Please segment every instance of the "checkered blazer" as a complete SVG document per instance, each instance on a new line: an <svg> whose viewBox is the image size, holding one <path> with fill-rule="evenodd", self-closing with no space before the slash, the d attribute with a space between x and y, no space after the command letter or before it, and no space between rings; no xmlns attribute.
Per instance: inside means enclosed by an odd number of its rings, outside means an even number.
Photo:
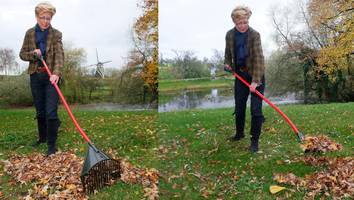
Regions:
<svg viewBox="0 0 354 200"><path fill-rule="evenodd" d="M64 63L64 53L62 41L62 33L56 29L50 26L47 40L46 45L46 53L45 60L49 68L53 74L60 76L61 72L60 70ZM32 52L37 49L36 45L35 36L35 26L26 31L23 43L20 53L20 58L25 61L29 61L28 73L31 74L37 71L37 63L38 61Z"/></svg>
<svg viewBox="0 0 354 200"><path fill-rule="evenodd" d="M246 64L249 70L249 73L252 77L252 81L257 83L260 84L265 71L264 62L264 58L262 49L261 42L260 34L256 31L250 27L249 26L248 33L247 42L248 56L246 60ZM224 64L230 65L234 69L236 65L235 57L234 52L235 31L235 27L227 32L226 37L225 57Z"/></svg>

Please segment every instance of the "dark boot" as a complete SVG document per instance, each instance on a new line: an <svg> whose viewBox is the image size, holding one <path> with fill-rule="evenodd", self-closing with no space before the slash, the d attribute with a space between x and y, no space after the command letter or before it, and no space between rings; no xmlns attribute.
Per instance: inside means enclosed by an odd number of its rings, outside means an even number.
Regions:
<svg viewBox="0 0 354 200"><path fill-rule="evenodd" d="M242 133L239 133L236 131L235 135L229 138L230 141L238 141L245 137L246 136Z"/></svg>
<svg viewBox="0 0 354 200"><path fill-rule="evenodd" d="M251 138L251 142L250 151L254 153L258 152L258 140L252 140Z"/></svg>
<svg viewBox="0 0 354 200"><path fill-rule="evenodd" d="M48 128L47 137L47 141L48 149L47 154L48 156L56 153L56 141L57 137L58 129L60 125L60 123L59 119L49 119L47 123Z"/></svg>
<svg viewBox="0 0 354 200"><path fill-rule="evenodd" d="M39 118L37 117L38 136L38 140L34 143L32 145L33 147L37 147L38 146L42 143L45 143L46 142L47 132L47 123L45 118Z"/></svg>
<svg viewBox="0 0 354 200"><path fill-rule="evenodd" d="M244 132L245 120L244 118L246 117L238 116L235 115L235 120L236 126L235 124L236 128L235 135L229 138L230 141L238 141L245 137Z"/></svg>
<svg viewBox="0 0 354 200"><path fill-rule="evenodd" d="M263 124L264 120L263 116L258 116L256 117L252 117L251 124L251 135L252 135L251 139L251 143L250 150L253 152L257 152L258 150L258 143L261 132L262 122Z"/></svg>

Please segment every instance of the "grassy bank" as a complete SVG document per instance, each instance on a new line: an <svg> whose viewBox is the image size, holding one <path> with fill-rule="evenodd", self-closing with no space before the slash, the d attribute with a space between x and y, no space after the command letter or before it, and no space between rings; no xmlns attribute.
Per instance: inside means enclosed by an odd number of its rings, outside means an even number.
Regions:
<svg viewBox="0 0 354 200"><path fill-rule="evenodd" d="M269 189L270 185L280 185L272 179L273 173L284 173L291 172L300 177L316 171L319 167L308 166L298 160L305 157L292 130L284 120L270 107L265 107L264 111L266 119L260 141L260 153L252 154L248 150L250 136L248 132L250 126L249 111L247 111L248 117L246 127L246 138L238 142L230 142L225 139L234 134L234 122L231 109L199 110L164 113L159 113L159 137L160 141L159 152L160 165L158 169L162 172L160 185L161 199L249 199L275 199L279 197L286 199L302 199L306 192L303 188L298 191L293 187L285 185L288 189L277 194L270 194ZM344 150L337 152L323 154L328 157L347 156L352 155L353 137L354 129L353 125L354 103L347 103L343 104L299 105L279 106L306 135L313 135L324 134L344 146Z"/></svg>
<svg viewBox="0 0 354 200"><path fill-rule="evenodd" d="M171 92L186 89L196 89L194 90L201 89L216 88L231 87L233 84L233 78L221 78L213 80L212 81L209 77L204 79L191 79L171 80L163 80L159 81L159 92Z"/></svg>
<svg viewBox="0 0 354 200"><path fill-rule="evenodd" d="M156 125L157 112L110 112L84 111L73 110L74 114L82 127L96 146L105 152L112 152L120 157L125 158L137 166L149 168L156 167L158 160L156 159L154 147L157 148ZM46 145L42 145L36 150L29 145L34 142L36 138L36 122L34 118L35 113L34 109L0 109L0 159L6 159L12 154L28 154L35 151L46 153ZM73 151L79 156L84 157L86 152L86 145L65 112L63 108L59 112L62 123L58 136L58 147L60 151ZM113 186L105 188L90 199L143 199L143 190L141 185L134 184L130 185L119 182ZM3 166L0 164L0 186L1 198L8 199L18 199L26 194L31 185L21 185L16 183L8 176L3 173Z"/></svg>
<svg viewBox="0 0 354 200"><path fill-rule="evenodd" d="M225 109L196 110L164 113L148 112L110 112L84 111L74 110L74 114L96 146L106 152L112 152L140 167L158 169L161 175L159 187L160 199L237 199L275 199L279 197L286 199L302 199L307 191L286 185L286 190L274 195L269 192L269 185L281 185L272 180L273 173L284 173L291 172L300 177L319 170L319 167L309 166L299 161L304 155L294 134L285 121L271 107L265 107L264 112L266 119L260 141L260 152L256 154L250 153L247 148L249 144L249 134L242 140L238 142L229 142L225 139L234 134L234 122L231 108ZM325 134L345 147L342 151L320 154L328 157L347 156L352 155L354 126L353 127L354 103L345 103L341 104L303 105L289 105L280 107L305 135ZM0 109L0 159L6 159L12 154L28 154L34 151L46 153L46 145L42 145L37 150L29 146L35 140L36 128L33 109ZM86 145L75 129L64 110L60 108L60 116L62 120L62 125L59 132L58 146L60 151L74 151L78 156L85 157ZM143 199L143 190L141 185L118 183L104 189L89 199ZM27 191L32 185L21 185L14 182L12 178L6 175L0 164L0 191L5 199L16 199L26 195ZM249 111L247 111L248 117L246 125L247 134L250 126Z"/></svg>

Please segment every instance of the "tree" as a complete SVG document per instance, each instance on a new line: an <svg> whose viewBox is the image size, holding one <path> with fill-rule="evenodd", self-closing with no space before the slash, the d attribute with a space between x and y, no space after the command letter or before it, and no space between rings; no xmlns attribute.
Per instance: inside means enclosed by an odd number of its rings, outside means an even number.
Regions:
<svg viewBox="0 0 354 200"><path fill-rule="evenodd" d="M214 49L213 50L213 54L210 60L209 59L210 64L217 68L217 72L223 72L224 70L224 52L220 50Z"/></svg>
<svg viewBox="0 0 354 200"><path fill-rule="evenodd" d="M159 81L162 80L166 80L177 79L176 74L176 72L175 74L172 67L173 63L173 59L169 58L164 58L162 54L160 54L159 59L159 72L158 77Z"/></svg>
<svg viewBox="0 0 354 200"><path fill-rule="evenodd" d="M9 72L15 70L18 66L18 64L15 59L15 55L13 50L8 48L0 48L0 71L2 71L4 75L9 75Z"/></svg>
<svg viewBox="0 0 354 200"><path fill-rule="evenodd" d="M353 100L354 96L353 79L353 68L352 64L353 54L353 46L354 36L353 25L354 25L352 0L310 0L308 6L308 11L310 16L309 27L325 41L322 44L318 56L316 60L318 64L318 70L327 76L330 82L337 87L342 89L341 95L348 100Z"/></svg>
<svg viewBox="0 0 354 200"><path fill-rule="evenodd" d="M151 101L157 101L158 97L158 38L158 0L141 0L138 5L142 10L142 15L138 18L133 27L134 33L133 37L135 46L135 52L139 54L133 54L134 56L129 60L135 60L137 64L142 64L141 76L144 82L144 86L152 95Z"/></svg>
<svg viewBox="0 0 354 200"><path fill-rule="evenodd" d="M82 48L75 48L72 44L68 43L64 43L64 51L65 59L64 64L62 68L62 75L64 80L63 91L66 97L69 102L83 102L85 97L84 98L85 92L85 87L91 86L91 84L83 83L87 80L83 78L83 72L80 66L86 59L86 51Z"/></svg>
<svg viewBox="0 0 354 200"><path fill-rule="evenodd" d="M174 69L177 76L177 78L183 79L194 78L198 78L205 77L210 75L209 72L207 65L206 67L207 64L202 61L201 61L195 56L193 51L181 51L173 50L173 52L177 55L173 58L173 62L172 66Z"/></svg>
<svg viewBox="0 0 354 200"><path fill-rule="evenodd" d="M352 29L347 24L353 24L351 17L340 14L352 10L348 6L348 1L344 0L343 1L329 0L324 1L310 0L307 8L304 3L300 1L298 5L298 10L289 8L283 9L275 9L272 16L274 25L278 33L276 38L282 49L287 49L288 53L293 53L297 56L299 60L303 61L304 87L305 101L307 95L312 91L316 92L319 99L323 99L329 101L348 100L353 98L347 97L348 91L345 82L351 78L346 78L342 71L343 66L348 66L348 71L350 71L351 61L348 43L352 45L353 37ZM331 23L324 23L323 20L328 20L334 18L333 16L340 16ZM342 47L339 42L334 43L333 41L338 41L343 37ZM335 15L323 15L334 12L331 11L336 10ZM336 32L333 32L334 27L340 29ZM353 92L348 93L353 95ZM342 8L342 10L337 9Z"/></svg>
<svg viewBox="0 0 354 200"><path fill-rule="evenodd" d="M313 79L310 75L316 64L315 62L316 50L318 48L318 44L313 34L309 31L305 31L306 29L302 23L301 25L301 20L294 20L300 18L299 13L301 13L300 9L298 10L294 9L290 9L290 5L289 7L280 8L278 7L272 8L272 21L277 33L275 36L276 41L280 49L285 52L285 58L297 59L299 64L302 63L301 67L302 71L304 94L304 100L306 104L311 96L310 94L312 91L312 85L314 85Z"/></svg>
<svg viewBox="0 0 354 200"><path fill-rule="evenodd" d="M301 66L305 65L295 56L285 51L279 50L272 53L270 57L268 58L266 64L267 86L267 90L271 95L283 95L287 93L298 93L304 90L302 69Z"/></svg>
<svg viewBox="0 0 354 200"><path fill-rule="evenodd" d="M0 76L0 98L4 102L10 105L30 105L33 103L32 98L30 91L29 76L25 73L21 73L18 69L18 64L16 60L15 54L13 50L8 48L0 48L0 73L6 75L4 76ZM11 76L7 76L11 73L14 74L14 72L22 75Z"/></svg>
<svg viewBox="0 0 354 200"><path fill-rule="evenodd" d="M141 87L145 84L141 76L141 70L137 70L140 68L135 68L128 66L127 66L122 69L114 72L113 77L111 83L110 83L113 90L113 100L116 102L132 104L139 104L143 102L144 102L145 98L147 98L146 94L144 92L144 87Z"/></svg>

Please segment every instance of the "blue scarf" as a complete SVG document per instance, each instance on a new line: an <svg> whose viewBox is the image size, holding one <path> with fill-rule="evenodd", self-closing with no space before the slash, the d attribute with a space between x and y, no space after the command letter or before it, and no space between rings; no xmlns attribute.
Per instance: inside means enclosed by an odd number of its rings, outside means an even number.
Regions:
<svg viewBox="0 0 354 200"><path fill-rule="evenodd" d="M236 66L237 68L242 67L246 67L246 59L248 56L247 43L248 31L243 33L239 32L235 27L236 30L235 35L234 48L236 60Z"/></svg>
<svg viewBox="0 0 354 200"><path fill-rule="evenodd" d="M48 37L49 29L49 28L46 29L42 31L39 26L40 25L36 24L35 29L35 34L37 49L38 47L41 51L43 57L45 57L46 51L46 42Z"/></svg>

